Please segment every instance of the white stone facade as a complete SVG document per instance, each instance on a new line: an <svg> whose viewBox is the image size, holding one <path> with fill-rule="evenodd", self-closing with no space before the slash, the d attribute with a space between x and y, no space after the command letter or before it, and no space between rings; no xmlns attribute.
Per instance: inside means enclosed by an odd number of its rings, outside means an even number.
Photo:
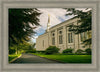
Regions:
<svg viewBox="0 0 100 72"><path fill-rule="evenodd" d="M50 28L49 31L50 32L45 32L44 34L39 36L36 40L36 50L38 51L42 51L46 50L49 46L55 46L59 48L60 48L60 52L61 52L65 49L69 48L73 48L74 49L74 53L77 49L82 49L83 50L90 47L88 47L88 46L84 48L82 42L82 38L81 37L82 35L81 34L77 34L77 35L72 32L69 32L68 29L69 27L68 26L72 24L76 25L79 23L77 22L78 18L73 18L71 19L70 19L59 24L55 26ZM87 39L88 36L85 35Z"/></svg>

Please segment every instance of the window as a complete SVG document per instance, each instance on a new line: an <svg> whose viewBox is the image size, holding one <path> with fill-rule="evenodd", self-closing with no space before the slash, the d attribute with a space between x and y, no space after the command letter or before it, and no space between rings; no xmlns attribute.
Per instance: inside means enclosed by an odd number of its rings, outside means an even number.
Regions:
<svg viewBox="0 0 100 72"><path fill-rule="evenodd" d="M73 37L72 36L73 36L71 32L71 42L72 44L73 42Z"/></svg>
<svg viewBox="0 0 100 72"><path fill-rule="evenodd" d="M61 29L59 32L59 44L63 44L63 37Z"/></svg>
<svg viewBox="0 0 100 72"><path fill-rule="evenodd" d="M59 44L62 44L63 42L62 35L59 35Z"/></svg>
<svg viewBox="0 0 100 72"><path fill-rule="evenodd" d="M52 40L52 45L55 45L55 37L53 37Z"/></svg>
<svg viewBox="0 0 100 72"><path fill-rule="evenodd" d="M84 39L84 33L82 33L80 34L81 40L82 42Z"/></svg>
<svg viewBox="0 0 100 72"><path fill-rule="evenodd" d="M87 39L88 39L87 34L87 32L84 32L80 34L81 41L83 41Z"/></svg>
<svg viewBox="0 0 100 72"><path fill-rule="evenodd" d="M56 33L52 32L52 45L55 45L55 34Z"/></svg>
<svg viewBox="0 0 100 72"><path fill-rule="evenodd" d="M84 34L84 38L86 41L87 37L87 32L85 32Z"/></svg>
<svg viewBox="0 0 100 72"><path fill-rule="evenodd" d="M90 37L91 37L89 33L88 32L84 32L80 34L81 41L83 41L89 38Z"/></svg>
<svg viewBox="0 0 100 72"><path fill-rule="evenodd" d="M70 43L70 33L68 33L68 43Z"/></svg>
<svg viewBox="0 0 100 72"><path fill-rule="evenodd" d="M73 37L72 33L68 33L68 43L73 43Z"/></svg>

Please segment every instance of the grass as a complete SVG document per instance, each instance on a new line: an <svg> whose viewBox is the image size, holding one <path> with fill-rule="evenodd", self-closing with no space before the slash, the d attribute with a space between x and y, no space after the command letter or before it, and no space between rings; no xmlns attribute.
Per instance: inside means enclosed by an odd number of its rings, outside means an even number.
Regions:
<svg viewBox="0 0 100 72"><path fill-rule="evenodd" d="M55 60L66 63L91 63L91 55L65 55L61 54L55 55L48 55L36 53L31 53L38 56L43 57L50 59Z"/></svg>
<svg viewBox="0 0 100 72"><path fill-rule="evenodd" d="M13 59L18 57L22 54L11 54L13 55L9 55L8 58L9 62L13 60Z"/></svg>

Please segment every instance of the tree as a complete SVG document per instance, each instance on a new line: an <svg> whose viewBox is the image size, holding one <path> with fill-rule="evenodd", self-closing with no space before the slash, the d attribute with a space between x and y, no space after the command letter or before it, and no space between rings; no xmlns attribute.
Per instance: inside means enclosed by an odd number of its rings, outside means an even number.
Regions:
<svg viewBox="0 0 100 72"><path fill-rule="evenodd" d="M30 38L35 32L33 31L34 27L35 29L38 24L39 26L39 21L38 16L42 13L39 13L39 10L35 8L33 9L16 9L10 8L9 11L9 46L15 45L21 42L21 43L25 41L28 41Z"/></svg>
<svg viewBox="0 0 100 72"><path fill-rule="evenodd" d="M91 55L92 54L92 50L89 48L88 48L84 51L88 54Z"/></svg>
<svg viewBox="0 0 100 72"><path fill-rule="evenodd" d="M86 44L84 46L90 45L89 46L91 45L91 39L92 41L91 36L91 26L92 22L91 24L92 20L92 10L89 10L89 8L84 9L89 11L76 10L75 8L65 8L67 12L69 12L69 13L65 15L73 15L78 18L78 25L70 25L69 27L69 31L72 31L76 34L80 34L84 32L87 32L88 34L88 39L84 40L83 43L84 44Z"/></svg>
<svg viewBox="0 0 100 72"><path fill-rule="evenodd" d="M36 45L36 44L35 42L32 46L34 49Z"/></svg>

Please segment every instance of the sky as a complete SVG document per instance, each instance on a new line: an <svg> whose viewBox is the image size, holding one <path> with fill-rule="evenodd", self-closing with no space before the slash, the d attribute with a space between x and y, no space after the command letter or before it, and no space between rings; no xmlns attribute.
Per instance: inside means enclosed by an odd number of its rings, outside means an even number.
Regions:
<svg viewBox="0 0 100 72"><path fill-rule="evenodd" d="M39 16L40 22L39 21L40 26L39 26L34 30L37 34L36 33L33 37L35 38L33 39L32 37L31 42L36 42L36 38L38 38L38 36L44 34L46 29L47 29L48 17L48 13L50 16L50 27L54 26L60 23L73 17L75 16L66 16L65 14L67 13L65 9L59 8L38 8L38 11L39 9L42 14ZM84 10L86 8L76 8L80 10Z"/></svg>

